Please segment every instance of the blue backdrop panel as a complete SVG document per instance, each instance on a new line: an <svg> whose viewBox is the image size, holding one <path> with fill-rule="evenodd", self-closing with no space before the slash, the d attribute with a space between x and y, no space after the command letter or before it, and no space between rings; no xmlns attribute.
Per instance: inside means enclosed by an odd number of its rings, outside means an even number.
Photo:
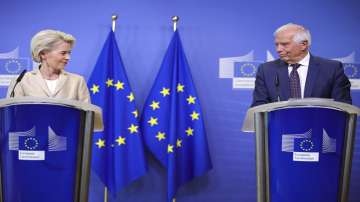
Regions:
<svg viewBox="0 0 360 202"><path fill-rule="evenodd" d="M5 107L0 109L0 116L4 124L0 126L1 156L3 187L3 197L5 201L18 202L47 202L51 201L56 202L72 201L74 198L74 186L76 170L76 164L78 141L80 114L79 110L58 106L50 106L29 104Z"/></svg>

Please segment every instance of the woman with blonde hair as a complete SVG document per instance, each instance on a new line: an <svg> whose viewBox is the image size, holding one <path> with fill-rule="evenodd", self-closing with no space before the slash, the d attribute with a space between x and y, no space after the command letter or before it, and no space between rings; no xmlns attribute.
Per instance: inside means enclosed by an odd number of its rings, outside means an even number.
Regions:
<svg viewBox="0 0 360 202"><path fill-rule="evenodd" d="M76 39L71 35L60 31L52 30L42 30L33 36L31 43L31 53L34 61L40 63L39 67L35 70L26 73L20 82L16 83L16 79L12 81L8 89L7 97L35 96L36 97L48 97L75 100L90 103L90 95L85 81L83 77L79 75L65 71L64 69L70 59L71 50L73 47Z"/></svg>

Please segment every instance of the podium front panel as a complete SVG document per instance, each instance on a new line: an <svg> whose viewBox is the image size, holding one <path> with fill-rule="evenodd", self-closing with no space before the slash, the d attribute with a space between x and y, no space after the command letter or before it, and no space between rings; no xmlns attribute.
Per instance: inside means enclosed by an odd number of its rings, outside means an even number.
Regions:
<svg viewBox="0 0 360 202"><path fill-rule="evenodd" d="M268 148L270 199L271 202L317 202L321 201L332 202L337 202L339 197L338 195L344 143L344 136L346 128L346 122L347 114L341 111L327 108L300 107L298 108L286 108L273 111L268 113Z"/></svg>
<svg viewBox="0 0 360 202"><path fill-rule="evenodd" d="M2 176L2 185L3 201L8 202L55 202L74 201L76 181L77 157L79 142L79 138L83 130L80 123L83 119L84 113L80 110L64 106L37 104L25 104L5 107L0 109L0 115L3 123L0 127L0 131Z"/></svg>

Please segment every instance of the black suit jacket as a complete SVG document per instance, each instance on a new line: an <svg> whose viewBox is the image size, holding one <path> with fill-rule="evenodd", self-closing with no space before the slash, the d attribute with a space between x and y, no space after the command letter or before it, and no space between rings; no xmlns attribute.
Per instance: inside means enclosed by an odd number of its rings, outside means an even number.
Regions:
<svg viewBox="0 0 360 202"><path fill-rule="evenodd" d="M344 72L343 66L341 62L326 59L310 55L310 60L305 86L304 97L331 98L336 101L343 102L350 104L352 103L350 88L351 85ZM288 64L279 59L277 60L261 64L258 69L256 77L255 86L253 97L252 107L259 105L278 101L278 96L282 102L289 99L290 95L289 75L288 70Z"/></svg>

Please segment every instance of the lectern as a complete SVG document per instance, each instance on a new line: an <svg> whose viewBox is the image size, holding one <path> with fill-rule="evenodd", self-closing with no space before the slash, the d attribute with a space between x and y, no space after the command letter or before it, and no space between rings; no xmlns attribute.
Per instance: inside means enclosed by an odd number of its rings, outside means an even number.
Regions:
<svg viewBox="0 0 360 202"><path fill-rule="evenodd" d="M0 202L86 202L88 199L88 193L91 153L92 135L93 130L102 130L102 126L101 109L94 105L75 101L47 98L24 97L20 98L0 99L0 141L1 145L0 164L1 189L0 196Z"/></svg>
<svg viewBox="0 0 360 202"><path fill-rule="evenodd" d="M357 116L360 112L359 108L351 105L326 99L306 98L308 99L292 100L262 105L249 109L246 116L242 130L246 132L256 132L256 163L257 185L257 202L343 202L347 201L352 158Z"/></svg>

